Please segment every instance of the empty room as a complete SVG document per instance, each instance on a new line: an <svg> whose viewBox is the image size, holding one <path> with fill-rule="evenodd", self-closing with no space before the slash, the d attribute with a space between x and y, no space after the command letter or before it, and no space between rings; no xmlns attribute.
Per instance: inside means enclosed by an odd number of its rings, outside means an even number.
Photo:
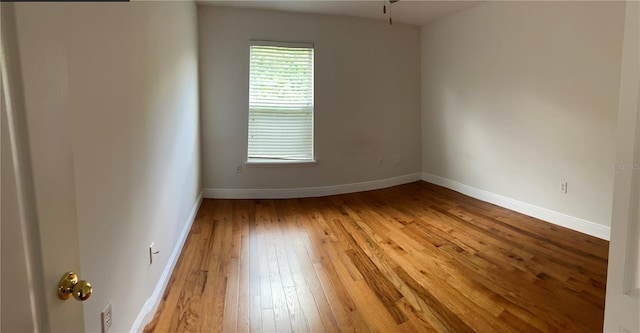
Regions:
<svg viewBox="0 0 640 333"><path fill-rule="evenodd" d="M414 1L410 0L262 1L1 2L2 131L1 332L640 332L640 176L640 1Z"/></svg>

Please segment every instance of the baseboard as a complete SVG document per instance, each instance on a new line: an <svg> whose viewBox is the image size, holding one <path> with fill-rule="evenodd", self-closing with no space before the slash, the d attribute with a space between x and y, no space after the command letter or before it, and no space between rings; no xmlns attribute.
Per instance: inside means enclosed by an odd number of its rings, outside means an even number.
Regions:
<svg viewBox="0 0 640 333"><path fill-rule="evenodd" d="M422 180L451 189L474 198L500 206L523 214L583 233L606 240L610 240L610 227L551 210L520 201L480 189L446 178L426 173L422 173Z"/></svg>
<svg viewBox="0 0 640 333"><path fill-rule="evenodd" d="M294 198L317 197L357 192L380 189L413 182L421 180L421 173L415 173L379 180L329 186L303 188L281 189L220 189L212 188L204 189L204 198L241 199L277 199Z"/></svg>
<svg viewBox="0 0 640 333"><path fill-rule="evenodd" d="M152 319L159 305L177 261L184 245L190 229L195 219L198 210L202 201L203 193L200 193L187 219L183 229L162 273L151 296L147 300L143 306L129 332L142 332L144 328Z"/></svg>

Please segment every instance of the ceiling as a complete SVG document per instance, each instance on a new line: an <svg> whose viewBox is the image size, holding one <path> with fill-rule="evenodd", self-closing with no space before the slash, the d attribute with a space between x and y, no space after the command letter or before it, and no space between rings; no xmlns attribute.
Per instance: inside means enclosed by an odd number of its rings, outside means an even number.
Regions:
<svg viewBox="0 0 640 333"><path fill-rule="evenodd" d="M278 1L264 0L253 1L235 0L226 1L212 0L201 0L197 3L232 7L266 9L293 12L328 14L359 17L384 20L389 18L382 13L383 0L283 0ZM422 25L434 19L448 15L483 2L478 0L472 1L457 1L453 0L443 1L415 0L402 0L391 5L386 0L386 4L392 15L394 23L399 22L417 25Z"/></svg>

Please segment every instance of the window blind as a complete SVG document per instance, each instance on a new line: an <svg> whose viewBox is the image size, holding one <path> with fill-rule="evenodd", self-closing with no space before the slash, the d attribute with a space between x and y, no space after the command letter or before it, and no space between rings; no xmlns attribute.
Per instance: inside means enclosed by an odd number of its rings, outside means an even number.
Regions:
<svg viewBox="0 0 640 333"><path fill-rule="evenodd" d="M273 43L253 43L250 47L250 69L248 147L248 159L309 160L313 160L313 116L314 104L313 65L314 57L312 45L306 44L302 46L288 44L284 46Z"/></svg>

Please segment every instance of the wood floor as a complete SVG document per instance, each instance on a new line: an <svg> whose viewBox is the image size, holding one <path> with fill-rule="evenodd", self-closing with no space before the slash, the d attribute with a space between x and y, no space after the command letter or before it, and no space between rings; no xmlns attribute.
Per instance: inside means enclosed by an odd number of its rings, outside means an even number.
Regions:
<svg viewBox="0 0 640 333"><path fill-rule="evenodd" d="M602 332L608 248L608 242L534 219L425 182L417 182L381 190L319 198L276 200L204 200L196 218L159 309L145 332L370 332Z"/></svg>

